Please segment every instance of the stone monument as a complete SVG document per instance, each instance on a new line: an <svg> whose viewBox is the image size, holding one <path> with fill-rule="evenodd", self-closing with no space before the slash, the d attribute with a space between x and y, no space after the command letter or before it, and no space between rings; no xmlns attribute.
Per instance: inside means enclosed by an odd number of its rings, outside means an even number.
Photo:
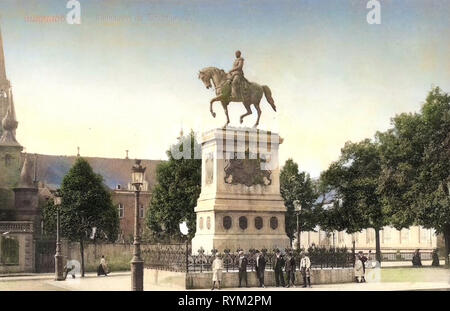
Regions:
<svg viewBox="0 0 450 311"><path fill-rule="evenodd" d="M245 80L243 73L243 60L238 50L232 70L227 74L223 70L212 67L207 67L199 72L199 77L208 90L214 84L217 97L210 101L210 112L215 117L212 106L215 101L221 101L228 121L224 127L206 132L201 136L202 154L202 180L201 191L195 210L197 218L197 227L195 236L192 241L192 252L196 252L202 247L207 253L216 248L220 253L227 249L233 252L240 248L246 251L250 249L266 249L270 251L275 248L284 249L290 245L285 229L285 218L286 208L280 193L278 150L282 140L278 134L257 129L261 112L259 105L263 94L275 112L276 108L269 87ZM229 121L227 106L232 101L243 103L248 112L240 116L240 124L243 118L251 113L250 105L253 105L258 113L257 120L253 128L240 128L228 127Z"/></svg>
<svg viewBox="0 0 450 311"><path fill-rule="evenodd" d="M203 134L201 139L202 149L202 189L195 210L197 217L197 225L196 234L192 242L192 251L197 252L201 247L207 252L216 249L222 252L227 248L234 252L239 248L247 251L252 248L271 250L275 248L283 249L289 246L289 241L285 229L285 218L286 208L280 193L278 154L279 145L282 141L278 134L250 128L236 128L228 127L224 129L214 129Z"/></svg>

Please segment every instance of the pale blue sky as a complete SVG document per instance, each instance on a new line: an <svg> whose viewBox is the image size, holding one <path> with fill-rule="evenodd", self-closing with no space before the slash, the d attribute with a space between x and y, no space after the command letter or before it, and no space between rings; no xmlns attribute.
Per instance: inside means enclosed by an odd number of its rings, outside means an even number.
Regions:
<svg viewBox="0 0 450 311"><path fill-rule="evenodd" d="M154 159L165 158L165 151L174 140L181 126L201 131L222 125L226 119L218 102L215 107L218 116L215 120L210 117L208 103L214 92L205 89L197 77L198 70L209 65L230 70L236 48L241 50L246 61L244 70L249 80L268 85L272 90L279 112L274 113L263 98L262 105L263 115L260 128L278 131L285 140L280 151L282 161L292 156L303 169L316 176L338 157L340 149L347 140L361 140L389 127L389 119L397 113L418 110L432 85L440 85L445 91L450 91L450 2L443 0L381 1L382 24L376 25L366 24L366 0L315 1L274 1L263 0L231 1L147 1L81 0L82 25L69 25L65 23L42 24L26 22L26 16L53 16L66 14L65 0L2 0L0 4L1 26L4 41L7 73L12 84L19 121L18 140L31 152L54 154L74 154L78 145L85 156L123 157L127 148L131 156ZM238 126L238 117L245 109L235 102L230 108L231 123ZM254 122L254 116L246 118L245 125L251 126ZM105 23L105 17L115 18L116 23Z"/></svg>

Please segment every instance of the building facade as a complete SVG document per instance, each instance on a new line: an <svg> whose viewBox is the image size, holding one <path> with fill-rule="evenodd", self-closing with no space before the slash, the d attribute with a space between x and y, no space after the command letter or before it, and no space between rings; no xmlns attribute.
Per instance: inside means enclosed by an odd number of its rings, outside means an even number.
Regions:
<svg viewBox="0 0 450 311"><path fill-rule="evenodd" d="M383 255L388 259L394 260L397 253L410 254L419 248L424 253L431 253L437 246L438 242L438 238L433 229L427 229L420 226L413 226L400 230L387 226L380 230L380 245ZM344 231L339 231L327 232L316 228L316 231L301 232L300 241L303 248L308 248L313 245L317 246L334 247L345 247L351 250L354 242L356 250L375 253L375 229L365 229L360 232L349 234ZM405 255L403 259L408 259L409 255Z"/></svg>

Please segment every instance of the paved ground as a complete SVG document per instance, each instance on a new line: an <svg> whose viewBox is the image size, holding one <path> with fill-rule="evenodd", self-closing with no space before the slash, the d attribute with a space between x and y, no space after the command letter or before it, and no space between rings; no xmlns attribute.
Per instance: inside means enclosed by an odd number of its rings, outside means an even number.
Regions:
<svg viewBox="0 0 450 311"><path fill-rule="evenodd" d="M304 288L300 287L290 288L281 288L269 287L264 289L258 288L237 288L225 289L232 291L259 291L263 290L286 291L374 291L419 290L450 290L450 270L437 268L424 268L420 269L408 268L385 268L376 273L367 275L369 282L360 284L354 283L341 284L313 285L313 288ZM130 283L131 281L129 272L112 273L106 277L97 277L96 274L87 274L85 278L69 278L65 281L53 281L53 274L27 275L0 278L0 291L32 291L36 290L47 291L126 291L130 290ZM144 289L149 291L172 290L181 290L173 287L152 287Z"/></svg>
<svg viewBox="0 0 450 311"><path fill-rule="evenodd" d="M381 267L411 267L412 265L411 261L384 261L381 263ZM432 260L422 260L422 265L428 267L426 266L431 266ZM445 260L440 260L441 267L445 265Z"/></svg>

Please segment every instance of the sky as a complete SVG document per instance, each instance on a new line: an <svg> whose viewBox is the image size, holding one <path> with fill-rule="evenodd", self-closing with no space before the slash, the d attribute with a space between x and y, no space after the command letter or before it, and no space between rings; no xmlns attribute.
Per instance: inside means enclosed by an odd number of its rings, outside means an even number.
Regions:
<svg viewBox="0 0 450 311"><path fill-rule="evenodd" d="M450 91L450 2L443 0L381 0L381 25L367 24L367 0L338 0L330 1L308 0L215 0L149 0L145 1L81 0L81 25L70 25L65 20L67 0L0 0L0 23L4 44L7 75L12 84L18 122L17 139L31 153L62 155L75 155L79 146L81 155L124 158L127 149L131 158L166 159L165 152L175 141L182 127L186 133L192 128L198 133L222 126L226 120L220 103L215 103L216 119L209 114L209 101L215 94L198 79L198 70L210 66L231 70L234 59L234 50L240 49L245 60L244 70L247 80L270 86L277 108L275 113L263 97L261 105L262 113L259 129L277 131L284 140L280 148L280 162L293 157L301 169L316 177L339 157L340 151L346 141L360 141L390 127L390 119L399 113L418 111L432 86L439 86L445 91ZM246 109L239 103L230 103L231 126L239 126L239 117ZM45 16L61 16L57 22L35 22ZM253 126L257 113L244 119L244 126Z"/></svg>

